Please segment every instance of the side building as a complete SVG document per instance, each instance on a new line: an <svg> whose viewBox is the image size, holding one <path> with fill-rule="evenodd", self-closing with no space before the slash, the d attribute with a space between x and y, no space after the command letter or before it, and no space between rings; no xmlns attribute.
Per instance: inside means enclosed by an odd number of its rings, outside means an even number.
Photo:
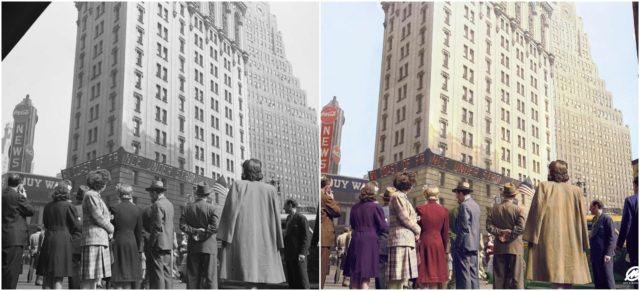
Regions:
<svg viewBox="0 0 640 291"><path fill-rule="evenodd" d="M554 79L556 96L556 131L558 158L568 162L571 181L585 188L588 201L599 199L605 203L606 207L622 208L626 196L632 192L632 167L628 164L631 157L631 144L629 128L623 124L622 112L612 106L613 94L606 89L605 81L600 78L597 67L591 56L589 41L580 17L576 13L576 4L571 2L558 2L552 19L551 32L552 37L551 42L552 51L556 58L556 62Z"/></svg>
<svg viewBox="0 0 640 291"><path fill-rule="evenodd" d="M293 198L304 206L318 206L318 193L319 159L318 154L319 136L316 110L308 106L306 93L300 88L299 80L293 75L291 64L286 57L282 35L278 29L275 15L271 14L269 3L263 2L247 2L245 45L249 58L247 66L247 90L249 113L248 123L251 138L250 145L252 157L263 161L264 181L273 184L278 188L283 204L285 199Z"/></svg>
<svg viewBox="0 0 640 291"><path fill-rule="evenodd" d="M193 183L206 180L210 185L222 177L229 183L240 178L242 161L250 157L247 125L241 120L248 114L245 69L248 56L242 41L245 5L240 2L76 2L78 14L74 77L67 159L67 169L63 171L63 178L74 180L74 185L84 184L84 174L111 159L116 161L108 165L115 182L133 183L136 199L143 205L149 204L149 196L144 190L154 178L165 181L168 197L176 205L185 205ZM113 191L107 191L104 198L109 202L116 199Z"/></svg>
<svg viewBox="0 0 640 291"><path fill-rule="evenodd" d="M547 164L555 159L554 114L553 57L550 51L550 36L549 25L553 7L546 2L475 2L471 3L453 2L383 2L382 7L385 13L384 36L375 148L373 168L380 168L421 153L428 149L439 155L522 181L527 176L536 183L547 179Z"/></svg>

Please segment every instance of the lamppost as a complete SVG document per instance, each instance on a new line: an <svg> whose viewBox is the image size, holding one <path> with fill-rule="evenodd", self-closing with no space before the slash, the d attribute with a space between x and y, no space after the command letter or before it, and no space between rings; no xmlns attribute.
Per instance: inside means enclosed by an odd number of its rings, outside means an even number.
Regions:
<svg viewBox="0 0 640 291"><path fill-rule="evenodd" d="M280 180L278 179L274 179L272 176L272 178L269 182L272 186L276 187L278 196L281 196Z"/></svg>

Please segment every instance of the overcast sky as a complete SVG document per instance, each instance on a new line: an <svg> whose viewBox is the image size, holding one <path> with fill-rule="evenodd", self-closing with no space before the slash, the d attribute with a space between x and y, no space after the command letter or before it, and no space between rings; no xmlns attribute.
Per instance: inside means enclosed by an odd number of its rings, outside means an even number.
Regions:
<svg viewBox="0 0 640 291"><path fill-rule="evenodd" d="M379 90L384 14L379 2L340 3L336 2L326 2L321 4L321 80L321 105L328 103L335 95L345 113L345 122L342 133L341 150L341 175L356 177L361 177L372 169ZM592 56L599 70L600 77L606 81L606 88L613 93L613 106L623 111L624 123L629 125L631 135L632 159L638 158L638 63L636 52L631 3L627 2L591 2L577 4L578 15L582 16L591 46Z"/></svg>
<svg viewBox="0 0 640 291"><path fill-rule="evenodd" d="M2 117L2 129L7 122L12 122L12 110L28 93L38 111L39 120L36 126L34 142L34 156L35 166L33 170L35 174L54 176L66 166L66 160L73 77L77 12L73 2L52 2L2 62ZM279 2L271 3L272 13L276 15L279 29L283 34L286 56L292 64L294 75L300 79L301 87L306 91L310 106L317 108L319 95L319 3L293 3Z"/></svg>

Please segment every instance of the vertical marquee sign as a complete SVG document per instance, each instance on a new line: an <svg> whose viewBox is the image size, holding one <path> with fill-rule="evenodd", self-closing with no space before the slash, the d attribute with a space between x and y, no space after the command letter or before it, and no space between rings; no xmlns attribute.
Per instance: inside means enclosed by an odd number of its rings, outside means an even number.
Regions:
<svg viewBox="0 0 640 291"><path fill-rule="evenodd" d="M320 139L321 143L320 148L321 146L321 173L327 173L329 169L329 166L332 155L331 156L331 151L333 132L335 122L337 119L337 110L333 107L328 106L322 109L321 116L321 135Z"/></svg>
<svg viewBox="0 0 640 291"><path fill-rule="evenodd" d="M9 171L16 171L30 173L32 161L34 156L33 151L33 143L35 124L37 121L36 109L32 105L28 94L27 97L20 103L16 106L13 112L14 120L13 133L11 143L9 150Z"/></svg>

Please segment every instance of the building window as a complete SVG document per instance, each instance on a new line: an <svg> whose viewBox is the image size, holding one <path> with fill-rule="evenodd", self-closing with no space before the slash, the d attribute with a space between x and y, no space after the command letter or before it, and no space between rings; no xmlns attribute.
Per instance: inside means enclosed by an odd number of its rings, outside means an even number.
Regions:
<svg viewBox="0 0 640 291"><path fill-rule="evenodd" d="M134 136L140 136L140 128L141 120L137 118L135 118L133 119L134 125L134 133L133 131Z"/></svg>

